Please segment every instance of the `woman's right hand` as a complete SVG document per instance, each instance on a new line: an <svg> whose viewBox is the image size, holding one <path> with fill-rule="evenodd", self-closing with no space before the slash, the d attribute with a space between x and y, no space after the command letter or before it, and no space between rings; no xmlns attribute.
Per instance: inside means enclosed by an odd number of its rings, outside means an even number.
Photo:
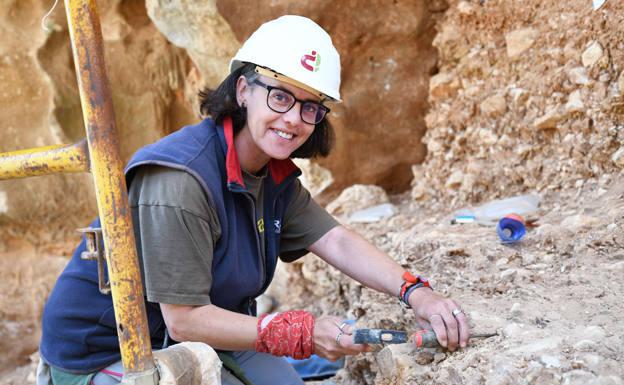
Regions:
<svg viewBox="0 0 624 385"><path fill-rule="evenodd" d="M344 322L342 318L331 316L324 316L316 319L314 329L314 340L315 354L331 361L335 361L346 355L355 355L363 352L367 352L371 350L370 346L366 344L353 344L353 335L354 327Z"/></svg>

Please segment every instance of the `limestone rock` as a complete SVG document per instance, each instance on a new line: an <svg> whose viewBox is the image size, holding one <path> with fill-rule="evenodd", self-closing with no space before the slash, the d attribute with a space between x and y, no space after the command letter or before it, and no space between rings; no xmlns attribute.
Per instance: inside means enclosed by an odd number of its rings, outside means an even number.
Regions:
<svg viewBox="0 0 624 385"><path fill-rule="evenodd" d="M474 4L467 1L460 1L458 5L457 6L457 10L458 10L460 14L469 15L475 14L477 12L477 8Z"/></svg>
<svg viewBox="0 0 624 385"><path fill-rule="evenodd" d="M364 209L369 207L386 203L389 201L386 191L382 187L371 185L354 185L344 190L334 201L333 201L328 204L326 208L329 213L336 215L345 214L349 214L355 211Z"/></svg>
<svg viewBox="0 0 624 385"><path fill-rule="evenodd" d="M621 167L624 167L624 146L620 147L617 151L612 154L611 159L614 163Z"/></svg>
<svg viewBox="0 0 624 385"><path fill-rule="evenodd" d="M596 41L592 41L582 54L581 59L584 66L589 68L593 66L597 63L603 58L604 52L602 45Z"/></svg>
<svg viewBox="0 0 624 385"><path fill-rule="evenodd" d="M552 129L556 128L558 123L563 119L563 115L555 108L553 108L544 115L534 121L533 126L538 129Z"/></svg>
<svg viewBox="0 0 624 385"><path fill-rule="evenodd" d="M486 115L493 116L497 116L502 114L506 111L507 107L506 105L506 101L504 97L500 95L493 95L485 99L480 105L480 111Z"/></svg>
<svg viewBox="0 0 624 385"><path fill-rule="evenodd" d="M621 95L624 95L624 71L622 71L618 79L618 88Z"/></svg>
<svg viewBox="0 0 624 385"><path fill-rule="evenodd" d="M294 159L294 163L302 170L302 174L299 178L304 187L309 190L310 194L314 197L318 195L330 186L334 180L331 171L308 159Z"/></svg>
<svg viewBox="0 0 624 385"><path fill-rule="evenodd" d="M445 184L446 187L449 188L454 189L458 189L461 185L464 178L464 173L460 170L455 170L448 178Z"/></svg>
<svg viewBox="0 0 624 385"><path fill-rule="evenodd" d="M581 85L585 85L590 83L590 79L588 75L587 69L583 67L576 67L569 70L568 70L567 74L570 81L575 84Z"/></svg>
<svg viewBox="0 0 624 385"><path fill-rule="evenodd" d="M444 73L439 73L431 77L429 84L429 92L431 97L438 98L446 98L454 96L457 92L460 87L459 80L458 82L457 77L450 73L446 73L442 72Z"/></svg>
<svg viewBox="0 0 624 385"><path fill-rule="evenodd" d="M538 31L533 28L528 27L515 30L508 33L505 36L508 57L513 59L518 57L527 50L532 47L538 35Z"/></svg>
<svg viewBox="0 0 624 385"><path fill-rule="evenodd" d="M229 59L235 54L240 45L229 25L218 12L215 0L207 1L169 1L147 0L145 5L150 18L156 26L167 38L171 42L179 47L185 48L199 69L206 83L210 86L214 87L219 84L228 72Z"/></svg>
<svg viewBox="0 0 624 385"><path fill-rule="evenodd" d="M383 348L376 356L378 366L382 374L386 377L398 376L411 366L412 366L415 360L412 355L414 352L414 344L397 344L395 345L389 345ZM425 354L431 356L427 363L433 362L433 355L429 353L422 353L416 353L419 355ZM417 362L422 365L425 365L426 363Z"/></svg>
<svg viewBox="0 0 624 385"><path fill-rule="evenodd" d="M565 110L569 113L580 112L585 112L585 106L582 99L581 90L574 90L569 96L568 101L565 106Z"/></svg>

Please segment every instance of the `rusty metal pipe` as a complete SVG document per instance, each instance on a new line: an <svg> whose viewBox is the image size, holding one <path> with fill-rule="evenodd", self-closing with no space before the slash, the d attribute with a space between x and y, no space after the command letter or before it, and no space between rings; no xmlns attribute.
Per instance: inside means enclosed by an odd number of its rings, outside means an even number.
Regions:
<svg viewBox="0 0 624 385"><path fill-rule="evenodd" d="M86 139L73 145L59 145L43 147L4 153L0 153L0 180L13 179L52 174L63 173L89 172L89 167L88 152Z"/></svg>
<svg viewBox="0 0 624 385"><path fill-rule="evenodd" d="M95 0L65 0L69 28L89 149L91 169L94 178L96 195L101 222L112 296L115 312L122 359L125 370L124 383L153 385L158 383L158 377L153 360L139 266L122 162L119 151L112 100L105 66L102 34Z"/></svg>

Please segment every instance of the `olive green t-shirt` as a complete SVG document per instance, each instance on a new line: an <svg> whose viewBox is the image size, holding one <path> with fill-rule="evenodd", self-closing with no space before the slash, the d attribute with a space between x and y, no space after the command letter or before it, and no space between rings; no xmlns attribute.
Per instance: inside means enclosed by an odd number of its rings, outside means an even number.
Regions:
<svg viewBox="0 0 624 385"><path fill-rule="evenodd" d="M139 255L142 261L143 280L148 301L162 303L186 305L209 305L212 279L212 258L214 247L221 235L221 229L216 210L211 204L199 182L187 172L161 166L143 166L138 169L129 189L129 197ZM296 180L294 194L287 208L282 222L280 250L284 252L306 249L339 223L313 200L307 190ZM262 205L266 170L259 175L243 174L245 185L255 198L256 208L256 227L264 256L264 223Z"/></svg>

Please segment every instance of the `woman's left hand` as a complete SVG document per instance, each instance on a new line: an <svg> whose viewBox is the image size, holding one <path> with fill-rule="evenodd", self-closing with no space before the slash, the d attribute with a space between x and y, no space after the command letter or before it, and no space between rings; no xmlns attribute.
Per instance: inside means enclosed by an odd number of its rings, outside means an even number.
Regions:
<svg viewBox="0 0 624 385"><path fill-rule="evenodd" d="M468 323L468 318L459 305L451 299L442 297L428 288L424 287L415 290L409 297L409 301L418 321L423 327L433 329L440 344L452 351L456 350L458 345L462 348L466 347L470 334L470 329Z"/></svg>

